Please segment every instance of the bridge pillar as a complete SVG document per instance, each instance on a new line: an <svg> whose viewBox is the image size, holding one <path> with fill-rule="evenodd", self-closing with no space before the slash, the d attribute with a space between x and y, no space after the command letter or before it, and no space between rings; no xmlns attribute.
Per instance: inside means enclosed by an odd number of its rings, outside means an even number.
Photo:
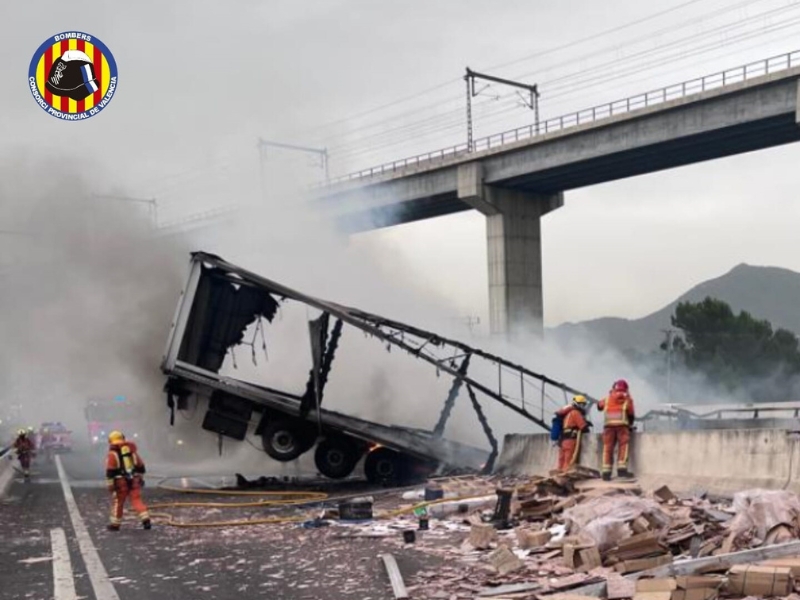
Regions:
<svg viewBox="0 0 800 600"><path fill-rule="evenodd" d="M490 333L515 337L527 335L541 336L543 331L543 302L541 240L541 217L553 210L563 206L563 193L549 194L540 194L483 185L479 163L472 163L459 170L459 197L486 216L489 286Z"/></svg>

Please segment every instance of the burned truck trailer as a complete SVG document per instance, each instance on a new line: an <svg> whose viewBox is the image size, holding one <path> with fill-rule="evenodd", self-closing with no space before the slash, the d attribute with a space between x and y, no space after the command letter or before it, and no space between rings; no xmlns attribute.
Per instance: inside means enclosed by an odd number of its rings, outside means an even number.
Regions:
<svg viewBox="0 0 800 600"><path fill-rule="evenodd" d="M480 402L493 401L547 430L545 404L560 405L550 394L581 393L566 385L487 352L396 321L306 295L227 262L213 254L192 253L189 276L174 317L161 369L168 377L165 390L173 421L175 409L185 408L191 395L210 398L201 428L229 438L245 440L252 421L266 453L275 460L288 462L314 449L314 463L321 474L334 479L348 477L363 457L366 477L373 482L405 479L417 471L429 472L437 466L491 470L500 448ZM357 329L389 349L396 348L430 364L432 375L447 374L453 380L434 426L429 430L384 424L323 408L325 390L340 341L346 330ZM294 302L320 312L317 318L308 320L312 365L303 389L290 391L262 385L219 374L229 350L243 342L246 330L253 325L269 327L282 305ZM461 388L465 388L490 447L490 452L444 438L445 427Z"/></svg>

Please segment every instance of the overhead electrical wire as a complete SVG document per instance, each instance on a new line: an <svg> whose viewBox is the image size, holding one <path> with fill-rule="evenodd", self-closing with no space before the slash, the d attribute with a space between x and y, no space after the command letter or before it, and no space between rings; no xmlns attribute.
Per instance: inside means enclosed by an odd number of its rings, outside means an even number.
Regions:
<svg viewBox="0 0 800 600"><path fill-rule="evenodd" d="M709 18L739 9L749 5L763 2L766 0L744 0L737 4L712 11L691 19L662 29L631 41L625 41L626 45L644 40L652 39L652 35L658 35L701 23ZM497 66L486 68L490 70L511 64L516 64L532 58L546 55L578 45L588 40L599 38L603 36L651 19L674 10L668 10L644 19L632 22L580 40L530 55L526 58L513 61ZM576 62L589 57L593 58L604 53L613 52L619 50L619 44L615 44L599 50L594 50L587 55L576 57L550 67L539 69L535 73L547 72L559 66ZM392 120L404 116L416 113L424 109L437 106L447 102L463 101L463 92L438 102L413 109L388 118ZM354 129L350 129L347 133L380 126L386 120L360 126ZM513 77L519 79L532 75L534 73L527 73ZM678 6L683 7L696 2L692 1ZM356 120L359 115L355 115L350 120ZM317 129L324 129L323 126Z"/></svg>
<svg viewBox="0 0 800 600"><path fill-rule="evenodd" d="M632 77L640 73L671 62L685 61L696 56L794 26L798 21L785 21L766 26L757 31L740 32L734 37L690 48L689 53L685 51L686 46L700 42L711 35L723 35L757 21L795 10L800 4L794 3L771 9L691 35L571 73L540 82L542 111L546 112L552 100L565 98L577 90L583 91ZM321 142L333 142L328 146L329 156L336 161L355 164L390 148L402 148L419 144L420 140L439 135L451 135L464 128L463 91L456 96L390 116L380 121L359 125L341 133L319 138ZM537 74L552 72L560 67L618 51L622 45L628 46L651 39L655 36L674 32L767 0L744 0L734 5L718 8L639 37L603 47L599 50L538 69ZM690 0L653 14L564 44L486 68L490 70L502 69L572 48L664 16L706 0ZM250 158L242 159L238 151L231 151L220 161L192 168L164 178L153 189L162 193L182 189L184 185L212 172L219 176L221 171L245 167ZM506 122L518 108L516 94L500 94L497 98L480 99L473 103L477 125L484 130L493 123ZM356 114L318 126L314 131L323 131L336 125L362 118L441 90L463 79L457 78ZM426 109L438 109L437 113L403 123L402 117L424 113ZM680 44L684 47L681 52L660 56L665 50L674 48ZM617 68L611 72L601 73L597 70L612 65ZM520 79L532 76L534 71L514 77ZM393 121L401 124L386 127ZM364 135L354 135L360 132L368 132ZM443 110L449 104L454 107Z"/></svg>
<svg viewBox="0 0 800 600"><path fill-rule="evenodd" d="M619 70L611 75L604 73L596 73L592 76L567 84L567 77L559 78L563 82L557 93L552 95L543 95L543 99L551 99L565 96L572 90L578 88L585 89L587 84L600 82L604 85L612 81L627 77L674 60L684 60L715 49L729 46L734 43L742 41L791 27L796 24L798 20L791 20L772 24L755 31L747 31L740 33L733 37L703 45L688 53L684 50L666 57L660 57L655 62L651 61L638 65L633 65L624 70ZM740 28L745 24L797 8L800 3L793 4L756 15L742 21L717 27L713 31L724 32L731 29ZM651 49L621 60L631 60L643 56L648 56L659 48L672 48L698 36L691 37L669 42L655 49ZM339 147L364 143L362 138L348 142ZM428 130L422 129L431 133L436 132L436 126ZM463 108L451 113L462 114ZM402 126L394 129L400 131L404 130ZM441 129L446 130L451 128L447 125ZM370 151L374 148L368 146L365 150ZM413 127L415 123L410 123L407 127ZM702 37L707 37L709 33L705 33ZM421 132L417 130L415 137Z"/></svg>
<svg viewBox="0 0 800 600"><path fill-rule="evenodd" d="M690 0L659 12L584 37L561 45L556 47L541 51L507 62L482 67L487 70L497 70L549 54L568 49L641 24L661 17L691 5L706 1L707 0ZM461 81L460 77L425 89L397 100L357 113L313 127L316 131L343 123L349 122L385 109L417 98L442 89L447 86Z"/></svg>
<svg viewBox="0 0 800 600"><path fill-rule="evenodd" d="M683 43L690 39L697 38L697 36L692 36L675 41L672 41L641 53L613 61L606 64L612 64L616 65L636 59L640 56L647 55L665 48L670 48ZM594 67L572 75L552 80L554 82L567 80L575 76L588 72L593 73L595 79L601 80L605 83L626 75L626 73L620 73L609 76L609 73L597 73L596 69L600 67ZM351 145L359 143L364 140L374 139L372 137L383 136L382 132L378 132L372 136L364 136L355 140L353 140L341 145ZM713 31L723 32L733 27L739 27L747 23L740 22L732 24L727 24L717 28ZM566 89L575 88L583 86L583 80L576 83L570 83L569 87L563 84L555 89ZM747 20L748 24L751 20L759 20L767 15L762 13ZM463 106L450 112L450 114L456 114L463 115ZM798 3L779 9L779 11L783 11L788 8L793 9L798 7ZM552 98L553 96L545 91L543 93L545 98ZM403 126L393 128L393 131L403 130ZM648 63L642 68L650 68L653 63ZM723 41L726 45L736 40L728 40ZM437 117L429 118L424 121L428 121L432 119L441 118L441 114ZM504 97L514 97L513 93ZM415 123L411 123L406 126L413 126ZM771 14L776 11L770 11ZM706 32L704 36L709 35Z"/></svg>

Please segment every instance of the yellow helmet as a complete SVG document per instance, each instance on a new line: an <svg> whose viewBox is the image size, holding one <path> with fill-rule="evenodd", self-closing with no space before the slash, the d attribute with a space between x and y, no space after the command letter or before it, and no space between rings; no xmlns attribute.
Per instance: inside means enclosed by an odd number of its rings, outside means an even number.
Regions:
<svg viewBox="0 0 800 600"><path fill-rule="evenodd" d="M119 431L111 431L108 436L108 440L109 444L113 444L119 442L125 441L125 437L123 433Z"/></svg>
<svg viewBox="0 0 800 600"><path fill-rule="evenodd" d="M573 397L573 403L580 406L584 406L587 404L587 400L585 396L581 395L577 395Z"/></svg>

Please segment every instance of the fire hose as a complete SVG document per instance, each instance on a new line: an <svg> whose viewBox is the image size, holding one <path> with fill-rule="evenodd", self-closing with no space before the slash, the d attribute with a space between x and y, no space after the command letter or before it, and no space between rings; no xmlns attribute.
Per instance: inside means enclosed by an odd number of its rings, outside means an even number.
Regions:
<svg viewBox="0 0 800 600"><path fill-rule="evenodd" d="M310 520L308 515L262 517L251 519L208 521L187 521L177 520L171 513L157 512L161 510L188 508L208 508L223 509L299 507L326 502L336 502L364 495L364 493L344 496L330 497L328 493L308 491L247 491L188 488L164 485L163 481L157 485L158 489L175 493L232 497L258 497L258 500L242 502L191 501L163 502L150 505L152 518L165 525L181 528L197 528L230 527L273 524L300 523ZM392 518L413 512L426 507L449 502L464 502L486 497L472 495L461 497L426 501L397 509L383 512L376 515L376 519ZM381 490L380 495L384 495L418 487L418 486Z"/></svg>

